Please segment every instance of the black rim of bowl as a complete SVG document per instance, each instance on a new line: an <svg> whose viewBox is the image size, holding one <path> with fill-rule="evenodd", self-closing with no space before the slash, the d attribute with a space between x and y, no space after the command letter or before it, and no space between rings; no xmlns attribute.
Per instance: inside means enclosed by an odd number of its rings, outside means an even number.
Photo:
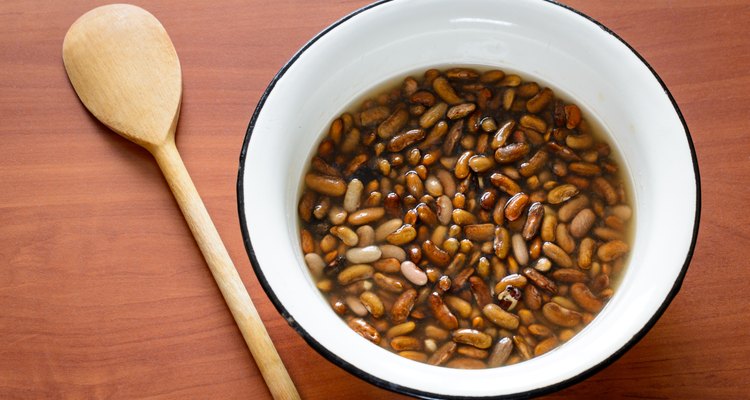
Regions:
<svg viewBox="0 0 750 400"><path fill-rule="evenodd" d="M585 18L622 43L646 66L661 86L671 103L682 124L690 150L694 171L696 190L696 204L694 225L690 247L680 272L665 300L644 327L617 351L598 364L581 373L566 380L541 388L506 395L490 396L450 396L418 390L392 383L374 376L345 361L316 341L288 312L273 291L259 266L249 235L244 208L244 199L243 180L247 150L255 124L267 98L277 83L296 60L319 39L348 20L357 15L394 0L381 0L353 12L324 29L303 46L277 73L264 91L252 116L244 140L240 155L237 188L238 209L242 234L245 247L255 273L262 287L277 310L297 333L314 349L328 360L356 377L382 388L399 393L427 399L437 398L454 399L495 399L526 398L555 392L580 382L597 373L613 363L643 338L663 314L680 289L695 249L700 221L701 201L700 178L696 151L685 120L676 102L661 78L643 57L631 46L610 29L587 15L566 5L550 0L544 1Z"/></svg>

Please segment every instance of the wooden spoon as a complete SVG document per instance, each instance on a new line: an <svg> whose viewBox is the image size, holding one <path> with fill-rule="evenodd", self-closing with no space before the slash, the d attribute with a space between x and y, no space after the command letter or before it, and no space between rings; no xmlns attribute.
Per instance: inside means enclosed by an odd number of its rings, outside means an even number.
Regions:
<svg viewBox="0 0 750 400"><path fill-rule="evenodd" d="M99 120L115 132L145 148L155 157L174 195L234 318L274 398L281 399L299 399L298 394L240 278L178 153L174 139L180 109L182 89L181 70L175 49L165 29L153 15L136 6L117 4L96 8L81 16L69 29L63 42L63 60L69 79L85 107Z"/></svg>

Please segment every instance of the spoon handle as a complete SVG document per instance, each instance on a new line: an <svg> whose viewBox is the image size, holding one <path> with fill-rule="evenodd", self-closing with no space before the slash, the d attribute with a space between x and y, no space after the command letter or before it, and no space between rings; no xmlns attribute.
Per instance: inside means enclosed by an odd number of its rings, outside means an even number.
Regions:
<svg viewBox="0 0 750 400"><path fill-rule="evenodd" d="M273 344L231 259L189 175L173 141L169 140L151 151L161 169L217 284L274 399L299 399L299 395Z"/></svg>

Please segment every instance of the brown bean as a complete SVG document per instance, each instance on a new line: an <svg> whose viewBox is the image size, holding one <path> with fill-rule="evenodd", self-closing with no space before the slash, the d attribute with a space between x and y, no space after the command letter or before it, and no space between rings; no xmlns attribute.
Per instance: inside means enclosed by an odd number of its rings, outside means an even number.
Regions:
<svg viewBox="0 0 750 400"><path fill-rule="evenodd" d="M417 91L410 96L410 102L420 104L426 107L430 107L434 105L436 100L435 96L431 92L427 91Z"/></svg>
<svg viewBox="0 0 750 400"><path fill-rule="evenodd" d="M594 249L596 243L593 239L586 237L581 242L579 247L578 258L578 267L585 269L589 269L591 265L593 257Z"/></svg>
<svg viewBox="0 0 750 400"><path fill-rule="evenodd" d="M477 219L475 215L463 209L454 209L452 213L452 218L454 223L461 226L473 224L477 224Z"/></svg>
<svg viewBox="0 0 750 400"><path fill-rule="evenodd" d="M467 116L476 110L476 104L472 103L463 103L461 104L455 105L451 107L447 110L446 116L452 120L463 118Z"/></svg>
<svg viewBox="0 0 750 400"><path fill-rule="evenodd" d="M383 139L389 139L405 126L407 123L409 118L409 114L406 109L400 108L394 112L385 120L378 126L377 131L378 136Z"/></svg>
<svg viewBox="0 0 750 400"><path fill-rule="evenodd" d="M464 357L459 357L453 359L446 364L446 367L452 368L463 369L479 369L486 368L486 364L483 361L476 359Z"/></svg>
<svg viewBox="0 0 750 400"><path fill-rule="evenodd" d="M417 298L417 291L414 289L408 289L402 293L395 301L392 306L390 311L391 319L394 324L399 324L405 322L415 303Z"/></svg>
<svg viewBox="0 0 750 400"><path fill-rule="evenodd" d="M578 213L573 219L570 224L569 228L571 235L579 239L585 236L589 231L594 224L596 216L592 210L588 208L585 208Z"/></svg>
<svg viewBox="0 0 750 400"><path fill-rule="evenodd" d="M568 166L569 171L576 174L583 176L595 176L601 174L601 168L597 165L592 163L584 162L571 162Z"/></svg>
<svg viewBox="0 0 750 400"><path fill-rule="evenodd" d="M481 360L486 359L489 355L488 351L469 346L459 346L457 350L458 354L471 358L479 359Z"/></svg>
<svg viewBox="0 0 750 400"><path fill-rule="evenodd" d="M372 264L375 269L376 270L383 273L389 273L391 274L398 273L400 270L401 261L395 258L382 258L376 261Z"/></svg>
<svg viewBox="0 0 750 400"><path fill-rule="evenodd" d="M348 267L344 269L338 274L337 279L340 285L347 285L354 282L372 277L374 271L372 265L362 264L356 264Z"/></svg>
<svg viewBox="0 0 750 400"><path fill-rule="evenodd" d="M376 344L380 343L381 337L379 333L373 326L369 324L364 320L360 318L355 318L348 322L349 327L353 330L358 334L368 340Z"/></svg>
<svg viewBox="0 0 750 400"><path fill-rule="evenodd" d="M331 234L337 237L347 246L357 246L359 239L357 235L354 231L349 228L345 226L335 226L330 229Z"/></svg>
<svg viewBox="0 0 750 400"><path fill-rule="evenodd" d="M437 211L437 217L439 221L442 225L447 225L451 222L452 218L453 210L453 205L449 197L445 195L439 197L436 201Z"/></svg>
<svg viewBox="0 0 750 400"><path fill-rule="evenodd" d="M514 343L515 347L520 355L522 356L524 360L528 360L533 357L533 355L530 347L526 340L522 336L518 335L513 335L512 339Z"/></svg>
<svg viewBox="0 0 750 400"><path fill-rule="evenodd" d="M424 129L427 129L433 126L445 117L448 107L447 103L440 102L431 107L422 114L419 120L419 126Z"/></svg>
<svg viewBox="0 0 750 400"><path fill-rule="evenodd" d="M469 150L470 151L466 151L460 155L457 161L454 171L455 176L459 179L463 179L469 176L470 172L469 163L470 158L474 155L474 152Z"/></svg>
<svg viewBox="0 0 750 400"><path fill-rule="evenodd" d="M537 310L541 308L542 300L542 296L538 289L533 285L528 285L524 288L523 297L524 303L528 309L533 310Z"/></svg>
<svg viewBox="0 0 750 400"><path fill-rule="evenodd" d="M408 224L404 224L394 232L386 236L386 241L393 245L404 245L410 242L416 238L417 234L416 229L412 225Z"/></svg>
<svg viewBox="0 0 750 400"><path fill-rule="evenodd" d="M528 144L524 143L511 143L498 148L495 150L494 157L497 162L502 164L507 163L511 163L519 160L525 156L529 152L529 148Z"/></svg>
<svg viewBox="0 0 750 400"><path fill-rule="evenodd" d="M593 190L598 194L604 198L608 205L612 206L618 203L619 197L616 191L609 181L602 177L596 177L592 182L593 186Z"/></svg>
<svg viewBox="0 0 750 400"><path fill-rule="evenodd" d="M399 336L407 335L412 332L416 329L416 324L413 320L399 324L395 325L388 329L385 335L385 337L389 338L393 338Z"/></svg>
<svg viewBox="0 0 750 400"><path fill-rule="evenodd" d="M408 171L405 176L405 180L406 186L410 194L416 198L421 198L424 194L424 185L422 181L418 175L416 171Z"/></svg>
<svg viewBox="0 0 750 400"><path fill-rule="evenodd" d="M343 179L337 177L321 175L313 173L309 173L305 175L305 183L307 187L314 191L328 196L339 197L345 194L347 186Z"/></svg>
<svg viewBox="0 0 750 400"><path fill-rule="evenodd" d="M538 132L542 134L546 132L547 126L546 122L541 118L534 115L526 114L521 117L519 121L520 125L525 128L531 129Z"/></svg>
<svg viewBox="0 0 750 400"><path fill-rule="evenodd" d="M424 138L427 132L423 129L413 129L392 137L388 143L386 147L388 151L393 152L398 152L416 143Z"/></svg>
<svg viewBox="0 0 750 400"><path fill-rule="evenodd" d="M362 126L373 126L385 120L391 113L388 107L384 106L379 106L371 108L362 111L359 115L360 122Z"/></svg>
<svg viewBox="0 0 750 400"><path fill-rule="evenodd" d="M543 217L540 236L542 240L547 241L555 241L555 233L557 225L557 216L552 212L546 212Z"/></svg>
<svg viewBox="0 0 750 400"><path fill-rule="evenodd" d="M304 254L312 253L315 249L315 244L312 235L309 231L305 229L301 229L300 243Z"/></svg>
<svg viewBox="0 0 750 400"><path fill-rule="evenodd" d="M626 254L629 250L629 247L627 243L621 240L612 240L605 243L600 246L597 251L597 255L599 259L605 262L608 262L619 258Z"/></svg>
<svg viewBox="0 0 750 400"><path fill-rule="evenodd" d="M515 127L515 120L508 120L500 127L494 135L490 143L490 147L494 150L496 150L505 144L508 138L511 134Z"/></svg>
<svg viewBox="0 0 750 400"><path fill-rule="evenodd" d="M436 94L444 101L449 104L454 105L462 102L462 99L456 94L455 90L445 77L440 76L435 79L432 83L433 88Z"/></svg>
<svg viewBox="0 0 750 400"><path fill-rule="evenodd" d="M575 150L582 150L587 149L593 146L594 142L593 137L588 134L580 134L578 135L568 135L565 140L567 146Z"/></svg>
<svg viewBox="0 0 750 400"><path fill-rule="evenodd" d="M570 236L568 228L566 224L558 224L556 230L555 236L555 240L558 246L563 249L566 253L570 254L574 251L576 244L572 236Z"/></svg>
<svg viewBox="0 0 750 400"><path fill-rule="evenodd" d="M464 120L462 119L453 123L450 128L443 144L442 150L446 156L452 155L456 145L459 141L462 136L463 132Z"/></svg>
<svg viewBox="0 0 750 400"><path fill-rule="evenodd" d="M492 337L489 335L480 331L473 329L460 329L452 332L452 340L457 343L465 344L470 345L479 349L485 349L489 348L492 344Z"/></svg>
<svg viewBox="0 0 750 400"><path fill-rule="evenodd" d="M566 127L569 129L573 129L577 127L581 121L581 111L575 104L569 104L564 107L564 111L566 116Z"/></svg>
<svg viewBox="0 0 750 400"><path fill-rule="evenodd" d="M444 344L440 347L428 358L427 363L433 365L442 365L451 358L456 351L457 347L457 343L450 341Z"/></svg>
<svg viewBox="0 0 750 400"><path fill-rule="evenodd" d="M362 303L371 315L376 318L380 318L384 312L384 306L381 299L374 292L366 291L361 294L359 298Z"/></svg>
<svg viewBox="0 0 750 400"><path fill-rule="evenodd" d="M511 237L509 232L506 228L498 226L495 230L495 235L493 244L493 248L496 256L500 259L505 259L511 247Z"/></svg>
<svg viewBox="0 0 750 400"><path fill-rule="evenodd" d="M549 158L549 154L544 149L540 149L526 162L522 163L519 167L519 172L522 176L526 177L530 177L535 174L538 170L546 164Z"/></svg>
<svg viewBox="0 0 750 400"><path fill-rule="evenodd" d="M570 200L560 207L558 211L558 218L563 222L567 222L571 220L579 212L584 208L588 207L589 203L589 199L584 195L580 195Z"/></svg>
<svg viewBox="0 0 750 400"><path fill-rule="evenodd" d="M490 177L490 182L495 186L501 190L511 195L515 195L521 191L520 186L513 180L509 177L501 173L495 172Z"/></svg>
<svg viewBox="0 0 750 400"><path fill-rule="evenodd" d="M506 203L504 211L505 217L510 221L514 221L520 217L529 201L529 196L522 192L516 194Z"/></svg>
<svg viewBox="0 0 750 400"><path fill-rule="evenodd" d="M532 268L525 268L522 272L531 282L539 288L551 294L555 294L558 292L558 288L556 284L545 276L539 272Z"/></svg>
<svg viewBox="0 0 750 400"><path fill-rule="evenodd" d="M518 328L520 321L517 316L504 310L496 304L492 303L485 305L482 309L482 313L492 322L496 325L504 329L514 330Z"/></svg>
<svg viewBox="0 0 750 400"><path fill-rule="evenodd" d="M531 240L537 233L541 224L542 220L544 216L544 206L538 202L534 202L529 208L527 217L522 233L524 240Z"/></svg>
<svg viewBox="0 0 750 400"><path fill-rule="evenodd" d="M513 343L511 339L507 337L504 337L498 341L493 348L488 361L487 362L488 367L498 367L503 365L509 357L513 349Z"/></svg>
<svg viewBox="0 0 750 400"><path fill-rule="evenodd" d="M580 307L589 312L594 313L598 313L602 309L603 305L602 301L597 298L584 283L574 283L570 288L570 294L573 299Z"/></svg>
<svg viewBox="0 0 750 400"><path fill-rule="evenodd" d="M391 339L390 344L391 348L396 351L414 351L422 349L422 342L418 339L414 337L408 336L398 336Z"/></svg>
<svg viewBox="0 0 750 400"><path fill-rule="evenodd" d="M432 263L440 267L445 267L450 263L451 259L450 255L439 247L429 240L427 240L422 243L422 247L423 253L428 260Z"/></svg>
<svg viewBox="0 0 750 400"><path fill-rule="evenodd" d="M581 314L575 311L565 308L554 302L547 302L542 308L542 313L547 320L559 326L571 328L577 326L581 321Z"/></svg>
<svg viewBox="0 0 750 400"><path fill-rule="evenodd" d="M464 238L474 241L483 242L488 241L493 239L495 235L495 225L490 223L484 224L475 224L465 225L463 228Z"/></svg>
<svg viewBox="0 0 750 400"><path fill-rule="evenodd" d="M559 268L552 272L552 276L555 280L559 282L566 283L583 282L588 280L586 273L578 269L574 268Z"/></svg>
<svg viewBox="0 0 750 400"><path fill-rule="evenodd" d="M534 357L539 356L548 352L554 348L558 346L559 343L556 337L552 336L543 340L536 345L534 349Z"/></svg>
<svg viewBox="0 0 750 400"><path fill-rule="evenodd" d="M494 160L489 157L481 155L473 155L468 161L468 165L471 170L477 173L482 173L486 172L492 168L495 164Z"/></svg>
<svg viewBox="0 0 750 400"><path fill-rule="evenodd" d="M436 320L445 328L451 330L458 328L458 319L455 317L444 303L440 294L436 292L432 292L428 297L428 304Z"/></svg>
<svg viewBox="0 0 750 400"><path fill-rule="evenodd" d="M469 278L470 285L470 289L475 300L477 304L480 308L492 302L492 297L489 289L485 283L484 279L477 276L473 276Z"/></svg>
<svg viewBox="0 0 750 400"><path fill-rule="evenodd" d="M381 288L389 292L394 293L402 293L406 285L401 280L384 274L379 272L375 272L373 276L373 280L376 285ZM399 264L399 270L400 268L400 262Z"/></svg>
<svg viewBox="0 0 750 400"><path fill-rule="evenodd" d="M554 94L549 88L544 88L530 99L526 103L526 108L528 112L534 113L538 113L547 107L553 98Z"/></svg>
<svg viewBox="0 0 750 400"><path fill-rule="evenodd" d="M551 204L559 204L564 202L568 200L572 197L579 193L579 189L575 186L571 184L564 184L557 186L550 191L547 196L547 201Z"/></svg>
<svg viewBox="0 0 750 400"><path fill-rule="evenodd" d="M349 216L347 219L348 223L352 225L359 225L368 224L377 221L385 215L385 209L382 207L375 207L369 208L361 209L349 214Z"/></svg>
<svg viewBox="0 0 750 400"><path fill-rule="evenodd" d="M573 266L572 260L568 254L562 248L555 244L551 242L544 242L542 249L545 255L553 261L557 265L564 268L569 268Z"/></svg>
<svg viewBox="0 0 750 400"><path fill-rule="evenodd" d="M518 274L509 274L501 279L496 285L494 289L496 293L501 293L509 284L518 288L523 288L527 286L527 279L525 276Z"/></svg>

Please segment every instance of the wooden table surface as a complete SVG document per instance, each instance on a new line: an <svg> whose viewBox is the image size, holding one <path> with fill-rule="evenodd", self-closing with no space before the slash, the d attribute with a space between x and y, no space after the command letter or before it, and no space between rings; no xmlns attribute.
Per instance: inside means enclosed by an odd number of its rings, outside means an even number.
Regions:
<svg viewBox="0 0 750 400"><path fill-rule="evenodd" d="M61 59L61 43L67 29L76 18L102 1L1 1L0 6L0 348L0 398L173 398L260 399L271 398L157 167L147 153L105 129L86 112L68 83ZM750 245L750 36L750 4L747 0L631 1L568 0L568 4L607 25L643 55L664 80L682 110L696 146L703 185L702 219L697 247L681 292L648 335L618 361L589 379L549 397L558 398L748 398L750 394L750 273L746 246ZM357 379L317 354L282 319L257 283L246 254L239 229L235 191L239 153L248 121L263 90L276 72L307 40L331 23L369 2L365 0L282 0L136 1L159 18L170 34L182 62L184 95L177 143L183 158L293 379L305 399L380 399L400 397Z"/></svg>

